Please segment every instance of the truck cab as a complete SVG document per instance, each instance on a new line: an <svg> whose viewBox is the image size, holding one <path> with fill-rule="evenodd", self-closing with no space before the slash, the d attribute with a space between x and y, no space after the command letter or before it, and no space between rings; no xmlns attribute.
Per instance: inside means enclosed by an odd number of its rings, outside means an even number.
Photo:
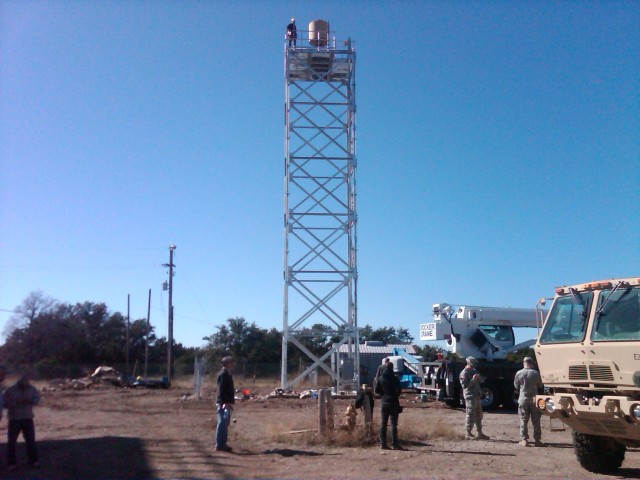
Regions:
<svg viewBox="0 0 640 480"><path fill-rule="evenodd" d="M547 388L548 394L537 396L536 405L544 414L561 421L573 430L573 443L578 460L585 469L598 473L610 472L620 467L627 447L640 447L640 278L622 278L560 287L556 289L555 297L534 348L543 383Z"/></svg>

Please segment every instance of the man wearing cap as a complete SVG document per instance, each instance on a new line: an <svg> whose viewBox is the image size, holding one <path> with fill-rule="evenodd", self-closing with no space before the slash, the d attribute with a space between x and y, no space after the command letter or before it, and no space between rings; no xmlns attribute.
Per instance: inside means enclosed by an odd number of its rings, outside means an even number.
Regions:
<svg viewBox="0 0 640 480"><path fill-rule="evenodd" d="M291 22L287 25L286 36L288 40L288 46L291 47L295 47L296 45L297 35L297 31L295 22L295 18L291 18Z"/></svg>
<svg viewBox="0 0 640 480"><path fill-rule="evenodd" d="M534 369L534 359L526 356L523 360L523 368L516 373L514 380L514 390L519 391L518 406L518 410L520 421L520 433L521 441L518 443L522 446L527 446L529 437L528 432L528 423L530 418L533 426L534 445L537 447L543 447L544 445L541 441L541 427L540 423L541 415L541 411L535 406L535 396L542 392L543 386L539 372Z"/></svg>
<svg viewBox="0 0 640 480"><path fill-rule="evenodd" d="M466 365L460 374L459 378L463 391L464 398L466 406L466 429L465 440L487 440L491 438L482 432L482 421L483 415L481 401L482 390L480 385L481 381L479 372L476 369L477 359L471 356L466 358ZM475 423L477 433L476 437L473 435L472 430Z"/></svg>

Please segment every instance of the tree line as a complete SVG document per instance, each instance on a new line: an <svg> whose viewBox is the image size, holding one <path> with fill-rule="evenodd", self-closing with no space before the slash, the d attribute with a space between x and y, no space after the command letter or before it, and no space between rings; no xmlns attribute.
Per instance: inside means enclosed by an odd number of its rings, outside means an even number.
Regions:
<svg viewBox="0 0 640 480"><path fill-rule="evenodd" d="M147 332L147 319L137 319L127 323L127 318L121 312L111 312L104 303L85 302L73 304L59 302L39 292L32 292L16 309L5 331L6 342L0 347L0 362L15 366L31 366L42 376L79 376L84 372L68 370L71 364L76 370L92 368L101 365L119 366L122 372L128 353L130 369L137 364L139 373L145 360L145 349L148 341L148 364L155 367L154 374L163 374L167 359L167 338L156 336L152 325ZM191 373L195 356L205 356L211 366L217 366L222 355L232 355L238 364L251 367L249 373L259 376L276 375L280 372L282 352L282 333L275 328L267 329L261 328L241 317L230 318L202 341L207 342L202 348L186 347L174 340L172 352L175 373ZM340 330L333 330L328 326L318 324L306 329L309 333L298 338L315 355L320 356L342 337ZM374 329L368 324L360 329L360 342L375 340L390 344L411 344L414 337L405 328L383 327ZM294 346L286 353L290 369L307 366L309 359ZM426 347L427 356L435 357L435 351Z"/></svg>
<svg viewBox="0 0 640 480"><path fill-rule="evenodd" d="M59 302L39 292L32 292L16 309L5 330L6 341L0 348L0 360L8 365L33 367L39 374L50 376L63 373L62 367L73 366L73 370L104 365L124 367L127 359L127 326L129 358L132 365L143 365L145 358L145 349L148 341L148 364L159 365L166 361L167 341L165 337L157 338L152 325L147 332L147 319L136 319L127 324L127 318L119 312L110 313L105 303L84 302L73 304ZM189 349L176 342L172 350L176 358L189 353ZM86 372L70 371L75 376Z"/></svg>

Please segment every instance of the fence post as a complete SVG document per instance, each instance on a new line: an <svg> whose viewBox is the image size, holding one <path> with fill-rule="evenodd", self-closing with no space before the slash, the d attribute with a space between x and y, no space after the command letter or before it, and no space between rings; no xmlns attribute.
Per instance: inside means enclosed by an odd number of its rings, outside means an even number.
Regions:
<svg viewBox="0 0 640 480"><path fill-rule="evenodd" d="M364 402L364 421L365 429L368 431L372 430L373 426L372 417L372 409L371 396L367 393L369 393L369 388L365 389Z"/></svg>
<svg viewBox="0 0 640 480"><path fill-rule="evenodd" d="M327 389L320 389L318 392L318 430L321 436L324 436L326 432L326 395Z"/></svg>
<svg viewBox="0 0 640 480"><path fill-rule="evenodd" d="M327 398L326 403L326 410L327 428L332 431L334 427L334 410L333 397L330 389L326 389L326 394Z"/></svg>
<svg viewBox="0 0 640 480"><path fill-rule="evenodd" d="M200 358L196 357L194 361L194 397L201 400L201 392L204 374L205 366L206 361L204 357Z"/></svg>

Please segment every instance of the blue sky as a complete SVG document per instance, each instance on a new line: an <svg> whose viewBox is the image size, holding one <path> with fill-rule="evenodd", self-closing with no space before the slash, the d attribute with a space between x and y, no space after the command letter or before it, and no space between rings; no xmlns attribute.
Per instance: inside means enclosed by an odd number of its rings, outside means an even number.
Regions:
<svg viewBox="0 0 640 480"><path fill-rule="evenodd" d="M27 294L38 289L61 302L105 302L111 310L125 312L130 293L132 318L146 317L148 289L152 289L151 321L159 335L166 335L167 294L160 287L167 278L168 246L175 243L174 339L196 347L230 317L242 316L264 328L282 328L283 210L283 34L291 15L302 29L313 19L327 19L337 38L355 39L357 56L358 324L408 328L416 338L434 303L529 307L561 285L640 273L640 2L596 2L262 1L0 1L0 330Z"/></svg>

